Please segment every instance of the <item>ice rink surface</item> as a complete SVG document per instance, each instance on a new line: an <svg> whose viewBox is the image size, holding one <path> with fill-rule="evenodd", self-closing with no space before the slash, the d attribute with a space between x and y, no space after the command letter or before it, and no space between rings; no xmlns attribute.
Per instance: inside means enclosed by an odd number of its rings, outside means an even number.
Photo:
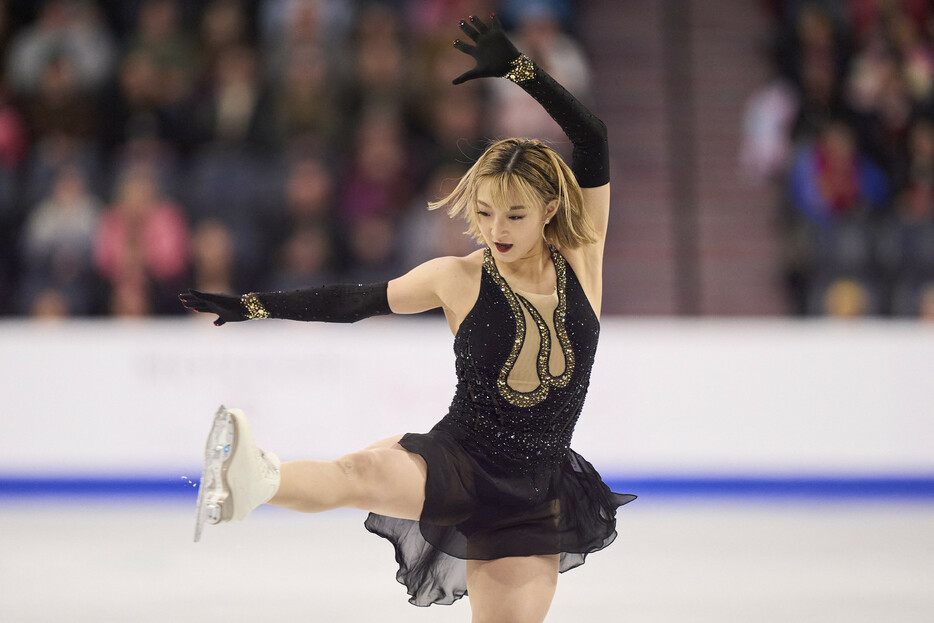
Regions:
<svg viewBox="0 0 934 623"><path fill-rule="evenodd" d="M7 623L158 623L266 621L351 622L468 622L470 617L467 599L447 607L417 608L407 604L405 590L393 579L396 568L390 544L363 529L364 513L341 511L314 516L263 508L239 525L207 526L201 544L192 544L193 501L174 498L114 500L0 498L0 621ZM642 498L620 510L617 543L590 557L585 565L561 576L548 622L742 623L929 623L934 621L934 502L875 499L824 501L792 499Z"/></svg>

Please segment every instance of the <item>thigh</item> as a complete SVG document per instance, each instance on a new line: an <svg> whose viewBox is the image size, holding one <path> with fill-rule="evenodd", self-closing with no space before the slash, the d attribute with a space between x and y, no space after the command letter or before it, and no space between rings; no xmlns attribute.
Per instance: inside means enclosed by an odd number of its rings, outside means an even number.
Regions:
<svg viewBox="0 0 934 623"><path fill-rule="evenodd" d="M472 612L472 623L541 623L547 614L556 588L559 564L559 555L511 557L487 561L467 560L467 579L468 595Z"/></svg>
<svg viewBox="0 0 934 623"><path fill-rule="evenodd" d="M399 440L405 435L399 434L376 442L367 446L364 450L378 449L385 448L389 448L393 447L397 445Z"/></svg>
<svg viewBox="0 0 934 623"><path fill-rule="evenodd" d="M356 489L351 506L367 511L398 518L418 520L424 505L427 468L425 460L419 455L408 451L398 444L397 437L378 442L361 451L343 457L338 462L354 483Z"/></svg>

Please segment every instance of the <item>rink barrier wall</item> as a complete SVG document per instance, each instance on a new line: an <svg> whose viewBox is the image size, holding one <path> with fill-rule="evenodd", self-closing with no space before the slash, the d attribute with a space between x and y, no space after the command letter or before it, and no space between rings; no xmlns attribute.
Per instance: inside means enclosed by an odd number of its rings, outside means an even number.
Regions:
<svg viewBox="0 0 934 623"><path fill-rule="evenodd" d="M249 415L256 441L282 458L334 458L398 433L426 431L447 411L455 381L451 334L442 318L378 317L351 325L266 321L213 327L208 319L200 317L132 322L84 321L45 324L14 320L0 321L0 496L186 496L195 488L181 477L197 480L206 433L218 404L241 408ZM934 480L934 326L913 322L861 321L853 322L728 319L606 319L602 322L600 343L587 400L572 443L618 491L647 496L789 496L930 498Z"/></svg>

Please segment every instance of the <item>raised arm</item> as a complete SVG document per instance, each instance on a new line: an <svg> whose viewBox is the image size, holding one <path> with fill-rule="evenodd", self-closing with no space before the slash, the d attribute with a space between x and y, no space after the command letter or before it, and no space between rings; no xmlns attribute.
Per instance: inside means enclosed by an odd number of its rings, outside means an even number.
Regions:
<svg viewBox="0 0 934 623"><path fill-rule="evenodd" d="M472 45L456 39L453 46L477 60L476 67L453 80L454 85L479 77L504 77L514 82L535 99L558 124L572 142L573 148L571 168L584 194L585 205L601 235L605 235L609 206L609 156L606 126L575 97L543 70L518 51L502 30L498 17L492 14L489 26L473 15L468 22L460 21L460 28L476 45Z"/></svg>

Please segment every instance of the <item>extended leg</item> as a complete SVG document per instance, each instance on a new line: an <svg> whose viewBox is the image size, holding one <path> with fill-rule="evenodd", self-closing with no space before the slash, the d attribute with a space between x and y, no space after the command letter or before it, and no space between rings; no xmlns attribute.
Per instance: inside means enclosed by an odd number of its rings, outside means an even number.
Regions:
<svg viewBox="0 0 934 623"><path fill-rule="evenodd" d="M401 518L418 519L423 505L427 468L422 458L406 451L397 443L398 437L378 442L361 451L347 455L335 461L293 461L282 465L272 453L262 451L255 444L247 418L240 410L222 407L217 412L205 449L205 462L196 510L195 542L200 539L204 524L242 520L257 506L266 503L306 512L316 512L341 507L352 507Z"/></svg>
<svg viewBox="0 0 934 623"><path fill-rule="evenodd" d="M559 563L559 555L512 557L488 561L467 560L467 579L468 595L472 612L472 623L542 623L550 607L556 587Z"/></svg>
<svg viewBox="0 0 934 623"><path fill-rule="evenodd" d="M303 512L317 512L343 507L355 508L406 519L418 519L422 511L427 470L424 459L403 449L397 442L398 436L374 444L363 450L345 456L333 461L301 460L281 464L281 482L278 493L267 503Z"/></svg>

